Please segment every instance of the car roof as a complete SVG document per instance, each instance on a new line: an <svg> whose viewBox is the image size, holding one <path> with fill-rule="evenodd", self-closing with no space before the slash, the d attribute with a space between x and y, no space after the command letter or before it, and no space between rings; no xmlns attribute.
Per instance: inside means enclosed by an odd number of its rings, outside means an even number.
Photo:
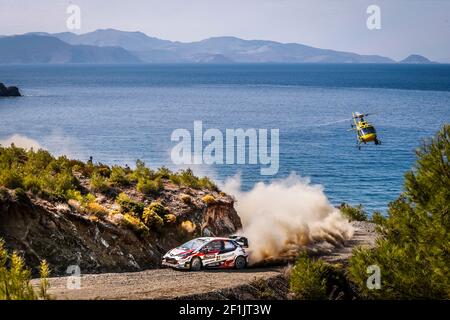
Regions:
<svg viewBox="0 0 450 320"><path fill-rule="evenodd" d="M229 238L223 237L198 237L200 238L195 238L197 239L205 241L220 240L234 240Z"/></svg>

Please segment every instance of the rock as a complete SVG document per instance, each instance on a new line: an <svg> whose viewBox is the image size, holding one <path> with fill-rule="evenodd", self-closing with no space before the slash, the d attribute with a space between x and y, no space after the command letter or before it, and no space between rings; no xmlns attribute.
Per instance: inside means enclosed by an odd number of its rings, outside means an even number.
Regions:
<svg viewBox="0 0 450 320"><path fill-rule="evenodd" d="M0 83L0 96L9 97L14 97L21 96L19 89L15 86L6 87L3 83Z"/></svg>
<svg viewBox="0 0 450 320"><path fill-rule="evenodd" d="M6 95L8 91L4 84L2 83L0 83L0 96L4 96Z"/></svg>
<svg viewBox="0 0 450 320"><path fill-rule="evenodd" d="M195 226L192 234L187 234L177 225L166 225L161 232L151 232L147 235L143 235L123 223L124 215L116 213L102 219L90 220L90 215L84 212L79 202L72 199L66 204L48 201L35 197L30 197L30 204L16 199L12 190L5 189L7 196L0 197L0 238L4 239L6 247L11 251L15 250L22 253L26 263L32 270L33 275L38 275L40 261L45 258L52 269L52 275L65 275L67 266L77 264L84 273L98 273L135 271L159 267L163 255L169 250L194 237L201 236L202 229L210 235L222 236L234 233L243 226L234 206L233 199L213 193L217 201L208 205L204 204L195 190L191 190L194 205L177 208L176 204L182 203L178 192L162 191L158 198L169 211L177 215L179 222L188 221ZM113 208L114 198L105 199L109 208Z"/></svg>

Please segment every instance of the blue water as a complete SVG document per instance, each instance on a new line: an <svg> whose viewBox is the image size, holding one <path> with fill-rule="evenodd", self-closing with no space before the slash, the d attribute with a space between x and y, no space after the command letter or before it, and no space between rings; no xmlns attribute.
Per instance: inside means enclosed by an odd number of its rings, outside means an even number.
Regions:
<svg viewBox="0 0 450 320"><path fill-rule="evenodd" d="M153 167L164 165L175 168L170 159L170 150L174 143L170 141L171 132L178 127L193 130L193 120L202 120L204 128L279 128L280 132L280 168L277 176L260 176L260 165L221 165L194 169L199 172L211 175L221 181L239 172L245 189L250 188L255 182L283 178L293 171L311 178L312 183L322 184L331 201L337 204L344 201L354 204L362 203L370 210L386 210L388 202L396 198L402 190L403 174L412 167L415 160L414 150L424 138L430 137L445 123L450 122L450 65L160 65L140 66L0 66L0 81L20 86L25 96L21 98L0 98L0 140L19 134L35 140L42 146L57 154L65 154L85 160L92 155L96 161L112 164L133 164L138 157ZM360 151L356 150L354 133L347 131L350 122L325 124L350 117L352 111L378 113L369 119L376 127L383 144L379 146L366 146Z"/></svg>

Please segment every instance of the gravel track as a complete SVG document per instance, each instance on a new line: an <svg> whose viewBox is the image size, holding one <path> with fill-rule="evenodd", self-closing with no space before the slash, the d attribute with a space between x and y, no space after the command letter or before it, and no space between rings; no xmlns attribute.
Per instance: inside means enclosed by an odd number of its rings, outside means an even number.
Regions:
<svg viewBox="0 0 450 320"><path fill-rule="evenodd" d="M203 294L217 290L234 287L249 283L257 279L268 279L278 276L283 273L284 267L268 267L264 268L249 268L245 270L205 270L198 272L178 271L170 269L155 269L138 272L81 275L81 289L68 289L67 284L71 282L69 277L57 277L49 279L51 285L49 292L52 297L58 299L170 299L193 295ZM352 250L355 246L371 246L375 243L376 235L374 225L366 222L354 222L355 232L353 238L340 248L336 248L320 257L330 262L347 262ZM37 286L39 279L33 279L32 283Z"/></svg>

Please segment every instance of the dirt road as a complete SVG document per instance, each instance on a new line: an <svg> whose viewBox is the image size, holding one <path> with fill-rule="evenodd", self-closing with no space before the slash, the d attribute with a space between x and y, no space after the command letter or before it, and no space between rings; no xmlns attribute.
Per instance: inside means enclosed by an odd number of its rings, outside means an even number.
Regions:
<svg viewBox="0 0 450 320"><path fill-rule="evenodd" d="M218 290L240 286L258 279L265 280L279 276L283 271L284 267L268 267L266 268L250 268L242 271L234 270L206 270L198 272L177 271L169 269L156 269L139 272L125 273L114 273L90 275L82 275L80 279L80 289L68 289L74 284L69 277L50 278L50 295L56 299L171 299L186 296L199 295ZM344 247L333 249L330 253L323 254L322 258L330 262L345 262L350 257L352 248L361 245L373 245L376 237L373 225L366 223L354 223L355 235ZM33 280L34 285L39 280Z"/></svg>

